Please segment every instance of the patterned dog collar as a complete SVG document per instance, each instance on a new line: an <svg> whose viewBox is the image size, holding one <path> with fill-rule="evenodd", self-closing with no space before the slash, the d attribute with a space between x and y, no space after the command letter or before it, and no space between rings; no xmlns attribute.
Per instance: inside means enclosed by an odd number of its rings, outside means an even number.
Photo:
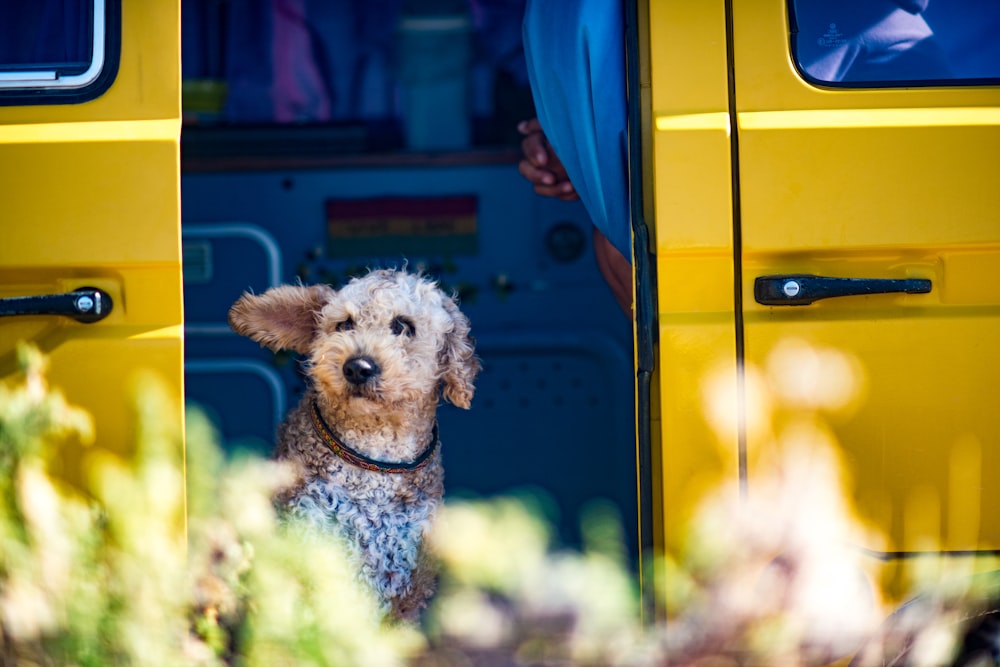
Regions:
<svg viewBox="0 0 1000 667"><path fill-rule="evenodd" d="M431 442L414 462L385 462L372 459L349 447L335 436L321 415L317 402L314 400L312 404L312 419L314 427L321 438L335 454L352 465L372 471L388 473L402 473L415 471L425 466L439 446L438 424L435 422L431 436Z"/></svg>

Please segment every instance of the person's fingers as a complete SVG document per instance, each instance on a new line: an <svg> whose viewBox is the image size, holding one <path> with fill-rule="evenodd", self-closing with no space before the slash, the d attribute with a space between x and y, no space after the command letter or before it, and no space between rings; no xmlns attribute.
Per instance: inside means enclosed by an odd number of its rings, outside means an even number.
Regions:
<svg viewBox="0 0 1000 667"><path fill-rule="evenodd" d="M518 172L527 180L533 184L534 190L539 195L556 198L566 201L574 201L580 198L571 182L548 170L535 166L528 160L521 160L518 165Z"/></svg>
<svg viewBox="0 0 1000 667"><path fill-rule="evenodd" d="M565 201L573 201L580 198L571 181L565 180L560 182L556 186L558 193L556 196Z"/></svg>
<svg viewBox="0 0 1000 667"><path fill-rule="evenodd" d="M535 185L539 185L556 187L558 182L556 177L551 171L539 167L528 160L521 160L518 165L518 170L521 175Z"/></svg>
<svg viewBox="0 0 1000 667"><path fill-rule="evenodd" d="M527 135L522 141L521 148L525 157L535 165L541 167L547 166L550 161L549 151L543 134L536 132Z"/></svg>
<svg viewBox="0 0 1000 667"><path fill-rule="evenodd" d="M543 131L537 118L533 118L528 120L524 120L518 123L517 129L522 135L527 135Z"/></svg>
<svg viewBox="0 0 1000 667"><path fill-rule="evenodd" d="M565 201L573 201L579 198L575 190L570 187L568 191L565 186L565 182L552 185L544 185L536 184L533 189L537 194L558 199Z"/></svg>
<svg viewBox="0 0 1000 667"><path fill-rule="evenodd" d="M518 163L518 170L521 175L533 184L534 190L537 194L566 201L578 200L579 196L569 179L565 169L558 157L550 148L537 119L532 119L519 122L517 127L520 133L524 135L521 146L525 158Z"/></svg>
<svg viewBox="0 0 1000 667"><path fill-rule="evenodd" d="M560 198L561 196L557 186L536 184L534 187L534 191L538 194L544 196L554 198Z"/></svg>

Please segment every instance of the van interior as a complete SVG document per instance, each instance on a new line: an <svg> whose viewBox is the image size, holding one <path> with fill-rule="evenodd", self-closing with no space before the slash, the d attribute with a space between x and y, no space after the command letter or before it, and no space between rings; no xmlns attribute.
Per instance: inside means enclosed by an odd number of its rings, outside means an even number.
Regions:
<svg viewBox="0 0 1000 667"><path fill-rule="evenodd" d="M305 389L295 355L274 354L229 330L227 309L245 291L261 292L276 284L325 282L337 286L370 268L402 266L431 275L457 296L470 321L483 365L470 411L443 405L439 413L448 495L485 497L529 491L538 496L554 524L557 542L571 546L580 544L580 519L594 503L611 503L618 511L629 550L636 549L636 482L632 327L599 274L592 252L591 224L581 204L541 197L518 172L521 139L517 122L534 117L521 43L522 0L183 0L183 126L181 148L185 323L185 377L187 398L213 419L229 452L269 453L278 423Z"/></svg>

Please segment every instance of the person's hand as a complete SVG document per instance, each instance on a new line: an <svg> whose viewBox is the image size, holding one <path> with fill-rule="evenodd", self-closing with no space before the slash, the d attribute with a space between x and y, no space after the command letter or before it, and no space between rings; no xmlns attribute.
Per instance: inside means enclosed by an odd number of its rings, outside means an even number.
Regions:
<svg viewBox="0 0 1000 667"><path fill-rule="evenodd" d="M521 146L524 157L520 162L518 168L519 173L532 183L537 194L567 201L575 200L579 197L561 162L547 141L537 118L518 123L518 130L524 137Z"/></svg>

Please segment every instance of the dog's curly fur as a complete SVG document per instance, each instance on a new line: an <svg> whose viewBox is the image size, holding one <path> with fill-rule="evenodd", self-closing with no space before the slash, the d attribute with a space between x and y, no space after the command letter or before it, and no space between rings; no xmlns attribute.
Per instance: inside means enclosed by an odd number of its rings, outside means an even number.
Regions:
<svg viewBox="0 0 1000 667"><path fill-rule="evenodd" d="M333 452L317 434L310 417L314 400L334 434L351 448L376 461L412 462L426 449L433 435L439 396L462 408L469 408L480 363L476 357L468 319L460 312L455 300L444 294L432 280L401 270L375 270L337 290L325 285L275 287L260 295L245 294L230 308L229 321L234 330L274 350L293 350L306 356L306 369L312 385L280 427L275 457L290 461L298 467L298 481L278 499L288 511L318 527L345 537L361 576L381 599L385 611L398 618L414 620L435 590L435 572L422 548L423 538L443 497L443 472L440 447L425 466L409 472L388 473L356 467ZM363 378L350 369L360 359L366 360Z"/></svg>

